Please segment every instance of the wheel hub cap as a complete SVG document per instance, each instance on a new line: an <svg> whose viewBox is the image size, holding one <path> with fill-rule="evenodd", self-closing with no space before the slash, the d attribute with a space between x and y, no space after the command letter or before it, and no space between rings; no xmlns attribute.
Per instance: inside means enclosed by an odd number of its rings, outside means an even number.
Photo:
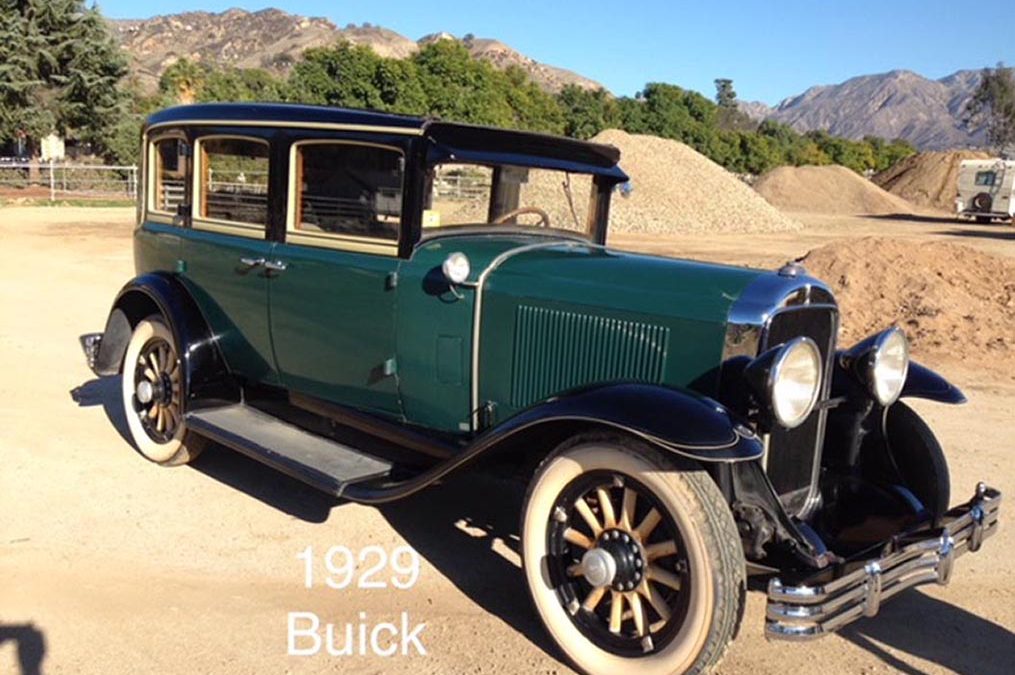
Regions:
<svg viewBox="0 0 1015 675"><path fill-rule="evenodd" d="M587 551L583 556L581 562L582 573L587 581L593 586L599 588L609 586L615 578L617 570L616 562L609 552L602 548L594 548Z"/></svg>
<svg viewBox="0 0 1015 675"><path fill-rule="evenodd" d="M143 404L148 404L153 400L154 394L154 389L151 383L147 380L142 380L137 384L136 391L136 395L139 401Z"/></svg>
<svg viewBox="0 0 1015 675"><path fill-rule="evenodd" d="M641 547L628 533L617 529L604 531L600 538L596 549L606 552L614 564L616 571L609 582L616 591L629 591L634 589L642 580L645 568L645 564Z"/></svg>

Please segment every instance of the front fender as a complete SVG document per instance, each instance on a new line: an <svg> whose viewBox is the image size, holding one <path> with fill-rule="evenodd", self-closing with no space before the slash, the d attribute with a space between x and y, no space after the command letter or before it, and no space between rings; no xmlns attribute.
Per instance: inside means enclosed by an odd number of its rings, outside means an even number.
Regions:
<svg viewBox="0 0 1015 675"><path fill-rule="evenodd" d="M705 462L734 462L760 459L764 453L763 442L749 428L735 421L729 411L715 401L689 391L641 383L618 383L585 388L553 398L524 410L488 432L483 444L489 447L519 432L539 425L560 422L588 422L616 428L638 436L667 451Z"/></svg>
<svg viewBox="0 0 1015 675"><path fill-rule="evenodd" d="M907 379L899 398L922 398L950 404L961 404L967 401L961 390L930 369L916 362L911 362L909 368Z"/></svg>
<svg viewBox="0 0 1015 675"><path fill-rule="evenodd" d="M153 313L160 313L169 325L180 351L185 398L188 402L195 399L238 400L238 391L230 383L228 371L214 336L200 311L182 283L172 275L161 273L149 273L137 277L128 282L117 295L107 321L94 368L98 375L114 375L120 372L124 354L134 328L141 320Z"/></svg>

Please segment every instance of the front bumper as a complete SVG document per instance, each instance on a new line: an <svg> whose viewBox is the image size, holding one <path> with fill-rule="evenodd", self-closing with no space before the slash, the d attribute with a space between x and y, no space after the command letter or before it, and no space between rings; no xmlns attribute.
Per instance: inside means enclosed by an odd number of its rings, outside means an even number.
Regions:
<svg viewBox="0 0 1015 675"><path fill-rule="evenodd" d="M96 369L97 360L101 343L103 337L103 333L91 333L80 336L79 340L87 362L88 367L94 372Z"/></svg>
<svg viewBox="0 0 1015 675"><path fill-rule="evenodd" d="M856 561L849 567L854 569L828 582L825 571L815 576L819 581L786 586L777 578L769 581L765 636L771 639L806 640L824 636L859 618L877 615L881 602L910 587L932 582L944 585L949 582L955 558L966 552L976 552L984 540L997 531L1001 493L980 483L973 498L965 504L951 510L943 517L943 527L899 534L883 546L881 558Z"/></svg>

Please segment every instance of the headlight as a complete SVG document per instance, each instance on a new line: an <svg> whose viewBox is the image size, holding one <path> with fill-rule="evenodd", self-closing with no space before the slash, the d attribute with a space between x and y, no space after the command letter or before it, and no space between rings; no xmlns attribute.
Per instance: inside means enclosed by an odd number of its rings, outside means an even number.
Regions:
<svg viewBox="0 0 1015 675"><path fill-rule="evenodd" d="M883 406L887 407L896 401L900 395L907 379L909 363L909 351L908 342L903 331L896 326L877 336L867 360L868 368L867 384L876 400Z"/></svg>
<svg viewBox="0 0 1015 675"><path fill-rule="evenodd" d="M758 399L767 406L769 415L782 427L793 428L803 423L811 413L817 401L820 391L822 368L820 350L810 338L798 337L758 357L746 367L745 374Z"/></svg>

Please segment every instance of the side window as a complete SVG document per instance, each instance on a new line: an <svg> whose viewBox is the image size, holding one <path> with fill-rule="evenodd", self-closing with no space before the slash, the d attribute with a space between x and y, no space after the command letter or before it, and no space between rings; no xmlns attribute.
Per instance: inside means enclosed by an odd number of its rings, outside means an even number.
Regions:
<svg viewBox="0 0 1015 675"><path fill-rule="evenodd" d="M187 142L180 138L166 138L153 142L151 148L150 162L152 177L149 210L165 214L176 215L178 205L183 204L185 199L186 159L188 153Z"/></svg>
<svg viewBox="0 0 1015 675"><path fill-rule="evenodd" d="M268 217L269 146L267 142L253 139L208 137L198 141L197 217L202 219L256 227L260 232L267 225Z"/></svg>
<svg viewBox="0 0 1015 675"><path fill-rule="evenodd" d="M993 186L995 183L995 172L991 171L982 171L976 173L975 180L975 185L980 186Z"/></svg>
<svg viewBox="0 0 1015 675"><path fill-rule="evenodd" d="M293 147L289 231L298 235L289 239L313 244L313 239L368 239L381 240L391 246L397 241L401 219L404 161L401 151L392 147L338 142L304 142Z"/></svg>

